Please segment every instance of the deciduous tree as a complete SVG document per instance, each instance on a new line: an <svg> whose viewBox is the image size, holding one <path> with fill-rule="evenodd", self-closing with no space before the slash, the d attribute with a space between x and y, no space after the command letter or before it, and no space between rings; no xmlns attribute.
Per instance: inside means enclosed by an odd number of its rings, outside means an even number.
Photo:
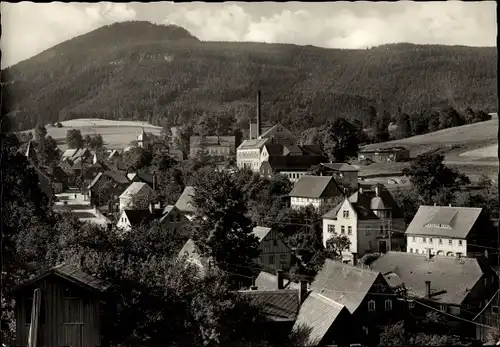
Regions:
<svg viewBox="0 0 500 347"><path fill-rule="evenodd" d="M329 121L319 129L319 138L320 138L323 151L329 158L333 162L342 162L350 158L356 156L359 148L359 135L361 130L344 118L336 118L333 122Z"/></svg>
<svg viewBox="0 0 500 347"><path fill-rule="evenodd" d="M83 138L80 130L75 129L71 129L67 131L66 140L69 149L81 148L84 146L85 142Z"/></svg>

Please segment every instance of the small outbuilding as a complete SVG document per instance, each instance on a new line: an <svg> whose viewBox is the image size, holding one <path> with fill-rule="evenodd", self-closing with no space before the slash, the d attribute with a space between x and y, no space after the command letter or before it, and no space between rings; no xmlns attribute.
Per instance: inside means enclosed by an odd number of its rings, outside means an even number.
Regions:
<svg viewBox="0 0 500 347"><path fill-rule="evenodd" d="M16 346L27 346L30 327L31 314L34 291L38 287L41 291L41 298L37 346L50 346L95 347L101 345L101 321L100 304L103 292L107 289L107 285L102 281L85 273L74 266L62 264L43 272L34 278L19 285L16 289Z"/></svg>

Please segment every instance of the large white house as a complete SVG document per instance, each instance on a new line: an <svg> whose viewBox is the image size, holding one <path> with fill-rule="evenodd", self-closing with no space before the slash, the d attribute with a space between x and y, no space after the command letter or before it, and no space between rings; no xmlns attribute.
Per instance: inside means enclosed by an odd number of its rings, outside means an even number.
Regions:
<svg viewBox="0 0 500 347"><path fill-rule="evenodd" d="M404 230L405 224L402 211L398 206L389 191L381 185L368 186L360 186L358 191L350 196L323 216L323 243L325 247L328 240L335 236L346 235L350 241L350 247L343 252L343 262L355 262L354 256L361 256L368 252L384 252L404 245Z"/></svg>
<svg viewBox="0 0 500 347"><path fill-rule="evenodd" d="M448 256L469 255L475 251L469 244L480 245L488 238L487 227L480 227L481 208L442 206L420 206L415 216L406 230L407 248L407 252L412 253L428 254L429 250L431 255L444 255ZM484 250L477 250L478 253L484 253Z"/></svg>

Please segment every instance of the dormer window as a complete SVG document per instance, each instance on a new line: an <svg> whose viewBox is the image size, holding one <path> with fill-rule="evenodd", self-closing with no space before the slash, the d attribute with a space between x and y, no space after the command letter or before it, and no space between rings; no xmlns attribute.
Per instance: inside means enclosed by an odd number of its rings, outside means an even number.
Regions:
<svg viewBox="0 0 500 347"><path fill-rule="evenodd" d="M343 218L349 218L349 211L348 210L344 210L343 213Z"/></svg>

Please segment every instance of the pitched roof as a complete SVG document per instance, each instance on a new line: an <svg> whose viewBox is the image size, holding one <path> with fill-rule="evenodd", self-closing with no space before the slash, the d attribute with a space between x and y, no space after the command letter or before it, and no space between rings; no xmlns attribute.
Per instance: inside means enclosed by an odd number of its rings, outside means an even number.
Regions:
<svg viewBox="0 0 500 347"><path fill-rule="evenodd" d="M259 139L245 140L238 146L238 149L259 149L263 147L261 146L264 146L268 140L269 139L265 139L257 138Z"/></svg>
<svg viewBox="0 0 500 347"><path fill-rule="evenodd" d="M19 285L16 289L20 289L29 286L50 275L55 275L65 279L87 289L103 292L110 286L105 282L82 271L76 267L68 264L61 264L44 271L43 271L35 277Z"/></svg>
<svg viewBox="0 0 500 347"><path fill-rule="evenodd" d="M259 290L276 290L277 288L277 276L263 271L261 271L255 280L255 287L256 285ZM292 282L291 283L288 279L284 279L284 288L298 289L300 288L299 284Z"/></svg>
<svg viewBox="0 0 500 347"><path fill-rule="evenodd" d="M379 197L374 190L364 189L362 193L358 191L352 194L348 199L355 211L358 219L366 220L371 219L380 219L373 211L379 209L390 209L392 212L392 218L403 218L403 213L391 193L383 186L380 185L379 193ZM323 215L323 218L327 219L336 220L338 212L342 206L343 202Z"/></svg>
<svg viewBox="0 0 500 347"><path fill-rule="evenodd" d="M33 145L31 139L28 143L26 151L25 156L30 159L36 158L36 153Z"/></svg>
<svg viewBox="0 0 500 347"><path fill-rule="evenodd" d="M127 217L129 221L131 226L137 226L143 223L146 223L152 216L151 212L147 209L142 209L138 210L124 210L123 212Z"/></svg>
<svg viewBox="0 0 500 347"><path fill-rule="evenodd" d="M327 168L335 171L344 172L357 172L360 171L351 165L346 163L321 163L321 165Z"/></svg>
<svg viewBox="0 0 500 347"><path fill-rule="evenodd" d="M320 145L299 145L299 147L302 151L304 156L305 155L312 155L323 156L323 153Z"/></svg>
<svg viewBox="0 0 500 347"><path fill-rule="evenodd" d="M132 182L128 188L120 195L120 198L133 197L140 191L146 187L147 185L146 183L142 182Z"/></svg>
<svg viewBox="0 0 500 347"><path fill-rule="evenodd" d="M116 150L112 150L109 155L107 159L109 160L120 155L118 151Z"/></svg>
<svg viewBox="0 0 500 347"><path fill-rule="evenodd" d="M198 136L191 136L190 139L190 147L197 147L203 144L207 146L230 146L234 147L236 143L236 139L235 136L204 136L206 137Z"/></svg>
<svg viewBox="0 0 500 347"><path fill-rule="evenodd" d="M58 166L51 167L47 167L47 170L48 172L55 180L60 179L64 179L68 177L68 174L60 167L62 166L56 165Z"/></svg>
<svg viewBox="0 0 500 347"><path fill-rule="evenodd" d="M120 172L113 170L107 170L103 172L103 176L104 175L108 177L113 181L118 184L125 184L130 183L129 179L121 172Z"/></svg>
<svg viewBox="0 0 500 347"><path fill-rule="evenodd" d="M181 195L177 201L175 205L181 212L187 212L194 213L195 209L193 205L191 204L192 198L194 194L194 187L192 186L186 186L183 191Z"/></svg>
<svg viewBox="0 0 500 347"><path fill-rule="evenodd" d="M304 175L295 183L292 190L288 196L296 197L317 198L322 197L327 187L332 181L337 187L340 194L342 194L340 188L335 180L332 176L316 176Z"/></svg>
<svg viewBox="0 0 500 347"><path fill-rule="evenodd" d="M324 337L341 313L346 314L350 314L346 307L318 293L311 292L301 305L297 318L293 327L293 331L298 331L301 327L310 329L306 345L313 346L320 344Z"/></svg>
<svg viewBox="0 0 500 347"><path fill-rule="evenodd" d="M269 318L275 321L295 321L300 306L299 291L297 290L274 290L268 291L250 290L248 291L240 291L241 294L248 296L253 303L261 307L261 312Z"/></svg>
<svg viewBox="0 0 500 347"><path fill-rule="evenodd" d="M197 266L200 270L203 275L205 269L208 264L208 260L205 258L200 256L197 249L195 242L190 238L186 242L178 254L178 258L183 258L181 257L187 256L187 261Z"/></svg>
<svg viewBox="0 0 500 347"><path fill-rule="evenodd" d="M315 291L342 305L346 306L350 313L354 313L364 299L381 273L365 269L327 259L324 264L322 269L318 273L310 288Z"/></svg>
<svg viewBox="0 0 500 347"><path fill-rule="evenodd" d="M93 180L88 186L87 189L92 189L100 179L102 177L103 173L104 172L99 172Z"/></svg>
<svg viewBox="0 0 500 347"><path fill-rule="evenodd" d="M440 206L420 206L418 210L406 231L407 235L419 235L440 236L454 238L466 238L468 234L482 212L481 208L458 207Z"/></svg>
<svg viewBox="0 0 500 347"><path fill-rule="evenodd" d="M470 291L481 278L483 273L493 271L479 258L468 258L464 257L458 260L454 257L444 256L435 256L428 260L427 255L403 252L393 252L391 251L380 257L371 264L371 268L376 271L381 272L391 285L403 282L415 296L423 298L425 295L425 281L431 281L431 299L440 302L451 304L461 304Z"/></svg>
<svg viewBox="0 0 500 347"><path fill-rule="evenodd" d="M253 228L252 233L255 236L259 239L259 242L263 240L266 236L272 229L272 228L265 227L259 226L257 226Z"/></svg>
<svg viewBox="0 0 500 347"><path fill-rule="evenodd" d="M128 174L127 177L131 180L135 180L133 179L137 178L142 182L149 184L151 187L153 184L153 177L154 175L149 172L143 170L139 170L134 174L130 177Z"/></svg>
<svg viewBox="0 0 500 347"><path fill-rule="evenodd" d="M275 171L297 170L298 171L308 171L312 166L320 164L324 159L323 157L319 156L300 155L288 156L270 156L267 161L272 169Z"/></svg>

